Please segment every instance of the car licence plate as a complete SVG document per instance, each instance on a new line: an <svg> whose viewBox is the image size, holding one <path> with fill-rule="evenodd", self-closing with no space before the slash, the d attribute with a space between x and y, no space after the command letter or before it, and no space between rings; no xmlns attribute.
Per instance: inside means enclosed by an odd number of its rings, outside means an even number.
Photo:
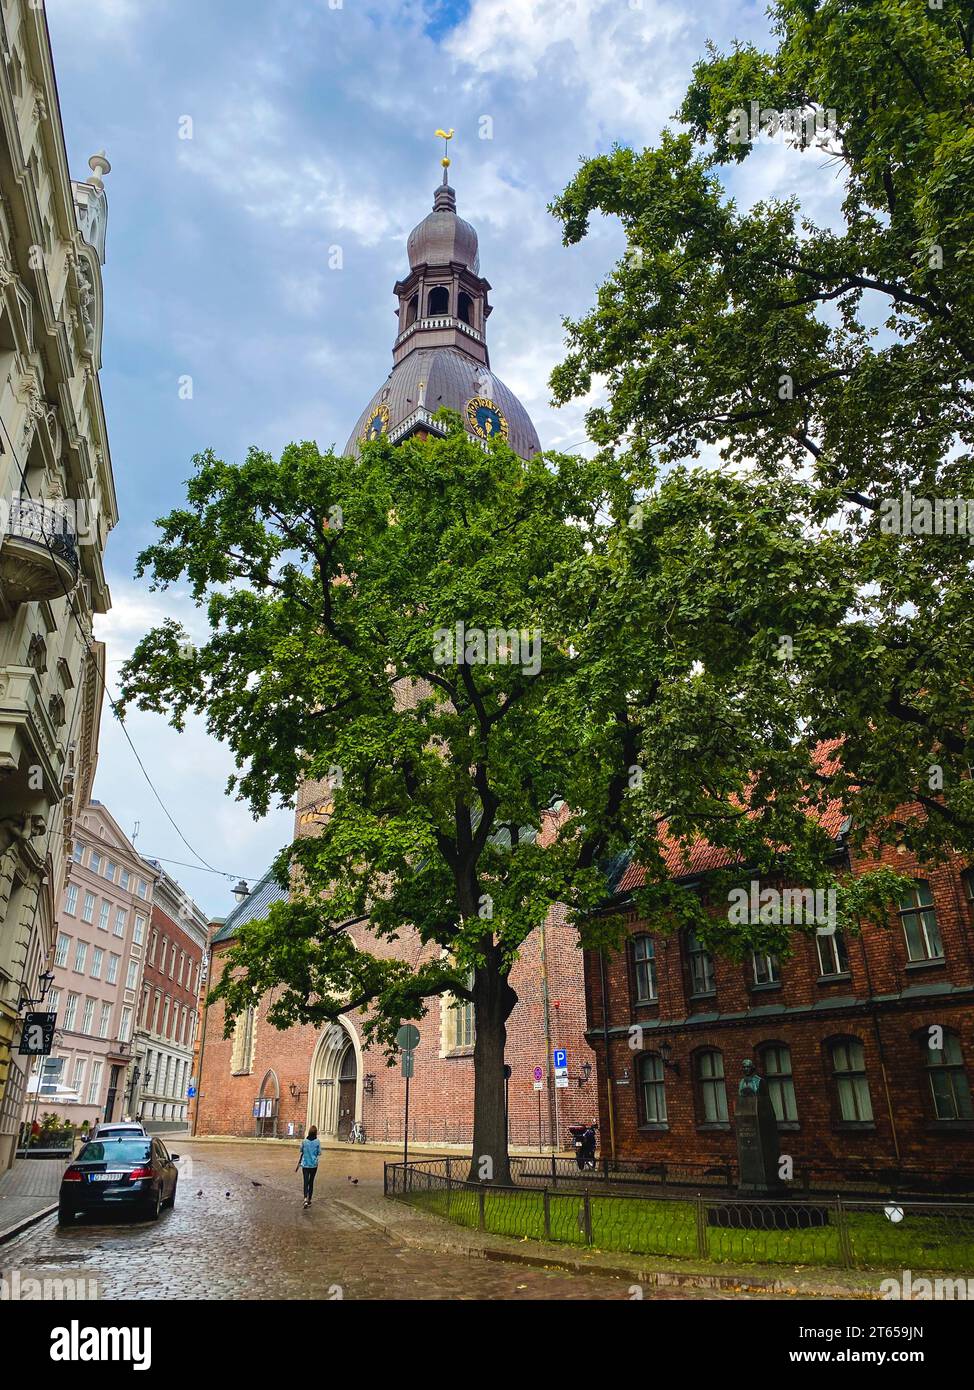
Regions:
<svg viewBox="0 0 974 1390"><path fill-rule="evenodd" d="M121 1180L126 1174L119 1172L105 1172L101 1173L95 1173L87 1175L89 1182L113 1182Z"/></svg>

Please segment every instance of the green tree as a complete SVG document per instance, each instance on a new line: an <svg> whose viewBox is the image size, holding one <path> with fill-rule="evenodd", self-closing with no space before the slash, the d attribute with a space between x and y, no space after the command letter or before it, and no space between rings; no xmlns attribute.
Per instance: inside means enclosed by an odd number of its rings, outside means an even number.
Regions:
<svg viewBox="0 0 974 1390"><path fill-rule="evenodd" d="M595 947L618 940L618 917L592 917L631 856L648 866L637 900L661 930L691 923L715 948L740 956L754 944L786 953L788 928L730 921L720 893L760 871L814 884L835 881L835 842L810 813L815 797L792 776L803 764L790 738L796 695L767 651L773 618L813 614L826 629L845 600L843 538L802 534L803 484L712 481L709 492L675 473L642 509L633 484L599 462L554 455L525 462L499 440L484 450L449 416L447 438L371 443L353 460L305 444L288 447L279 462L254 449L239 467L202 454L188 486L188 506L161 521L161 538L139 558L158 586L186 579L209 617L210 639L196 649L173 621L147 634L124 669L123 700L168 715L177 728L192 710L235 752L239 770L230 785L260 815L274 798L289 804L301 779L328 783L331 809L318 833L287 846L276 865L290 898L241 928L214 996L226 1003L227 1023L269 990L271 1024L322 1023L356 1007L367 1014L366 1037L391 1050L399 1023L421 1018L437 995L472 1001L475 1014L474 1179L508 1181L502 1071L508 1018L517 999L508 977L522 945L555 903L565 904L582 942ZM715 881L712 912L695 892L673 881L672 853L703 835L727 849L734 865ZM854 920L892 890L884 876L846 891L842 910ZM803 582L791 597L769 593L761 575L785 567ZM424 954L389 950L409 929L418 933ZM739 552L722 544L725 532L748 540Z"/></svg>
<svg viewBox="0 0 974 1390"><path fill-rule="evenodd" d="M659 775L646 813L676 786L688 804L714 794L732 815L745 764L753 767L761 800L813 785L851 817L857 843L873 835L930 856L974 846L971 715L974 534L971 371L974 360L974 61L974 5L951 2L939 8L908 0L780 0L772 6L774 50L738 45L727 55L712 48L695 70L681 112L683 133L663 132L657 147L590 158L553 207L570 245L584 237L594 210L620 219L629 245L586 317L566 323L569 351L551 379L558 403L587 393L597 376L607 383L606 402L588 414L590 432L621 477L642 487L646 506L630 549L651 583L658 572L659 523L677 495L699 515L688 565L720 558L728 574L749 572L749 585L735 609L733 581L707 619L718 627L682 636L703 674L686 685L679 723L715 745L713 769L701 782L658 718L645 719L642 757ZM742 209L724 188L730 167L763 158L761 113L778 112L793 161L806 161L843 191L838 225L818 226L797 197L769 198ZM779 528L778 503L793 509L772 566L760 569L775 549L771 536L748 558L756 523ZM741 659L735 674L714 649L723 622L739 623ZM733 508L718 505L725 485L739 496ZM768 668L762 676L753 657L763 642ZM831 579L819 567L824 554L835 563Z"/></svg>

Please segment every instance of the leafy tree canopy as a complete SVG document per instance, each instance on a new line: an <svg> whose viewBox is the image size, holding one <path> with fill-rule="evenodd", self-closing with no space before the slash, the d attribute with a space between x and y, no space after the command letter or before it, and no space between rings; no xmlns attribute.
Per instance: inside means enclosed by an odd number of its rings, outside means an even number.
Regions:
<svg viewBox="0 0 974 1390"><path fill-rule="evenodd" d="M760 796L787 794L790 780L822 783L853 820L853 837L861 844L871 833L929 856L974 847L974 752L970 725L974 534L971 370L974 359L974 61L974 5L953 3L937 8L907 0L779 0L772 8L776 48L711 51L697 66L681 111L683 133L664 131L657 146L639 153L624 147L587 161L553 207L568 245L580 241L595 210L620 219L629 245L584 318L566 321L569 352L551 379L558 403L583 395L598 377L606 382L606 401L588 414L591 433L622 477L645 489L647 517L633 545L635 564L656 573L660 507L673 488L701 518L688 563L699 567L727 547L738 553L724 565L750 576L737 608L728 589L718 607L743 628L735 695L713 667L712 636L694 633L705 675L687 688L686 726L696 740L721 740L717 767L755 752ZM836 182L843 194L836 222L819 226L798 197L771 197L742 209L724 187L729 168L762 160L770 129L761 113L778 113L792 161L818 173L820 195ZM646 763L674 765L673 741L657 720L648 719L642 748ZM739 492L730 516L712 501L731 478L754 490L756 518ZM753 623L763 622L768 668L762 679L748 660L748 642L762 640ZM841 760L823 773L816 749L841 746ZM779 533L753 549L759 519ZM689 781L678 795L693 800L699 784ZM763 718L772 762L760 751ZM786 525L767 506L790 507Z"/></svg>

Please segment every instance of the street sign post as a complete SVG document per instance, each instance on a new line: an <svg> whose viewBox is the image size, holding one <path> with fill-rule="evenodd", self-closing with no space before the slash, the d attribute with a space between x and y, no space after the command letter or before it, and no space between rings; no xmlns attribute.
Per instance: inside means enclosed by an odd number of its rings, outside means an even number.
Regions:
<svg viewBox="0 0 974 1390"><path fill-rule="evenodd" d="M555 1087L559 1089L567 1088L569 1084L567 1056L567 1051L563 1049L553 1049L553 1066L555 1081Z"/></svg>
<svg viewBox="0 0 974 1390"><path fill-rule="evenodd" d="M539 1138L539 1153L543 1153L542 1108L542 1093L544 1089L544 1070L540 1065L536 1065L533 1070L534 1081L533 1082L534 1088L538 1095L538 1116Z"/></svg>
<svg viewBox="0 0 974 1390"><path fill-rule="evenodd" d="M403 1162L404 1166L404 1186L406 1181L405 1166L408 1161L408 1133L410 1080L414 1072L414 1052L420 1041L420 1031L412 1024L401 1025L397 1032L396 1041L402 1053L402 1074L406 1081L405 1094L404 1140Z"/></svg>

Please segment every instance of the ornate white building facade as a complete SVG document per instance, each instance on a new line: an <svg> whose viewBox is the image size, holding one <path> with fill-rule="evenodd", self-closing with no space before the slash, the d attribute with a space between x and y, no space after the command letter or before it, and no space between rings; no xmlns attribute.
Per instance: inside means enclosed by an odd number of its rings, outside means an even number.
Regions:
<svg viewBox="0 0 974 1390"><path fill-rule="evenodd" d="M103 569L103 547L118 517L101 391L102 278L108 206L102 180L110 167L103 155L92 156L88 180L71 182L44 9L25 0L2 0L0 7L0 1172L12 1161L23 1103L28 1060L17 1057L21 1018L29 1000L39 999L38 978L53 960L55 907L61 898L76 811L91 798L104 674L104 648L92 638L92 614L107 612L110 602Z"/></svg>

